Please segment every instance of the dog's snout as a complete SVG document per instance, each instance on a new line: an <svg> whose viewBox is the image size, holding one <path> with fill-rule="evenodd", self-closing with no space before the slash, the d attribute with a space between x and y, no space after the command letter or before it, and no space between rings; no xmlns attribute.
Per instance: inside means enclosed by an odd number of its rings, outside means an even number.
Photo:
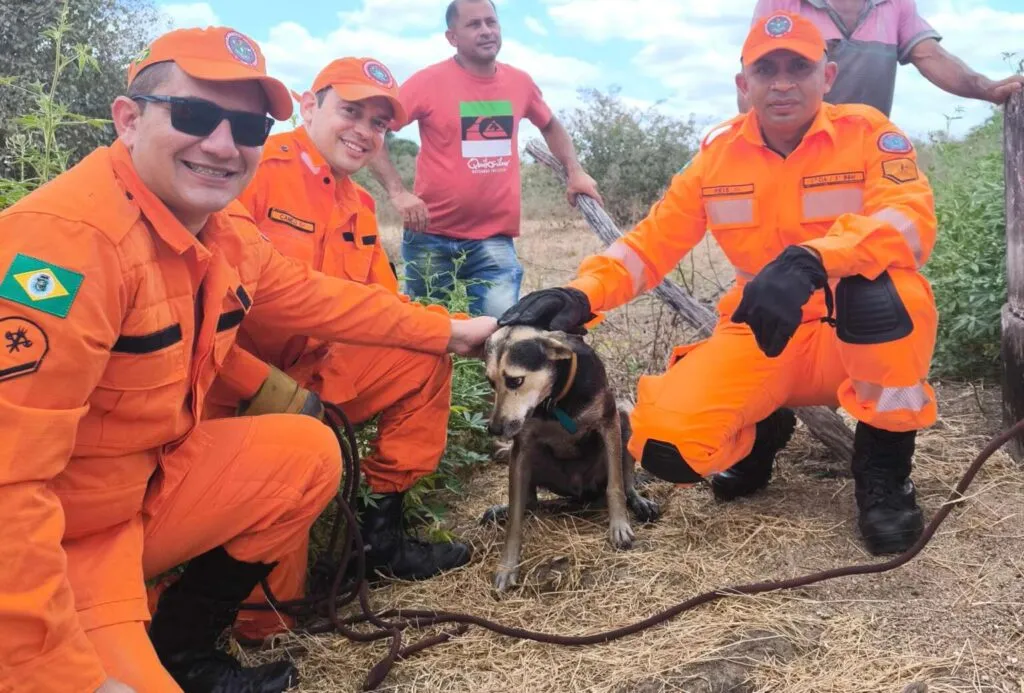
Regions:
<svg viewBox="0 0 1024 693"><path fill-rule="evenodd" d="M496 418L491 420L488 426L488 431L493 435L500 438L508 439L512 438L522 430L524 422L518 419L500 419Z"/></svg>

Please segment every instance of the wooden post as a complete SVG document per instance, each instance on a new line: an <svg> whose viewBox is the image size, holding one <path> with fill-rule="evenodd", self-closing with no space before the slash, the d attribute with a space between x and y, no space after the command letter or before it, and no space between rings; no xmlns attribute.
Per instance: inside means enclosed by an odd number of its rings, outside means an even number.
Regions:
<svg viewBox="0 0 1024 693"><path fill-rule="evenodd" d="M852 459L853 433L836 412L826 407L796 407L795 412L811 433L827 446L837 460L847 462ZM666 278L652 293L671 307L703 336L709 336L717 321L715 314L708 308L697 301L680 286ZM586 196L580 196L578 207L596 235L607 244L611 244L622 235L607 213L593 200ZM549 167L564 184L567 180L564 168L546 147L534 141L529 143L526 149L537 161Z"/></svg>
<svg viewBox="0 0 1024 693"><path fill-rule="evenodd" d="M1006 192L1007 301L1002 310L1002 385L1004 426L1009 427L1024 417L1024 96L1018 93L1010 98L1005 108L1004 119L1005 185ZM1019 436L1008 442L1007 451L1018 463L1024 460L1024 436Z"/></svg>

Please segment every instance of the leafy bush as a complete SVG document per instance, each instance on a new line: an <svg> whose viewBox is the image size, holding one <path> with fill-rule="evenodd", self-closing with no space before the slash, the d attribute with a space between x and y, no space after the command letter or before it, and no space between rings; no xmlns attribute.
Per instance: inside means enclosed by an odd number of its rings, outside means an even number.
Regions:
<svg viewBox="0 0 1024 693"><path fill-rule="evenodd" d="M672 178L697 153L698 133L693 120L685 121L666 116L655 108L644 110L628 107L619 97L617 87L606 93L593 89L580 90L586 105L565 116L566 127L572 135L580 163L597 182L609 214L619 225L628 226L647 213L650 206L660 197Z"/></svg>
<svg viewBox="0 0 1024 693"><path fill-rule="evenodd" d="M29 82L13 77L0 77L0 91L31 100L28 112L12 118L13 130L6 140L6 151L2 158L13 173L12 178L0 178L0 210L10 205L67 169L71 152L66 143L65 130L72 128L80 131L84 128L103 128L107 121L87 117L71 112L62 100L57 98L57 92L70 68L76 67L78 78L87 72L98 72L100 67L89 46L82 44L66 47L66 39L72 29L69 20L70 2L65 0L56 24L43 32L42 38L50 44L52 52L52 73L46 85L40 82Z"/></svg>
<svg viewBox="0 0 1024 693"><path fill-rule="evenodd" d="M1001 328L1000 311L1006 299L1004 179L1004 161L1001 136L1004 120L997 114L962 140L938 139L928 147L933 162L927 171L935 192L938 223L938 237L935 249L923 272L932 283L939 312L938 336L933 371L938 376L970 379L997 376L999 368Z"/></svg>
<svg viewBox="0 0 1024 693"><path fill-rule="evenodd" d="M449 537L442 525L447 513L446 501L462 493L466 474L471 468L491 460L487 451L491 440L487 430L491 393L491 388L486 379L483 362L479 360L453 356L452 394L448 425L448 437L446 449L435 472L421 479L407 492L404 507L406 516L411 524L425 524L429 535L436 539ZM433 303L445 306L452 313L469 313L468 282L456 279L452 287L444 290L431 287L428 276L427 289L432 298L419 301L425 304ZM368 442L376 433L375 420L360 428L357 433L361 457L369 452ZM364 501L372 503L374 497L364 483L361 492Z"/></svg>
<svg viewBox="0 0 1024 693"><path fill-rule="evenodd" d="M153 0L0 0L0 75L9 84L14 78L20 88L0 87L0 178L19 179L22 174L21 156L33 149L46 150L37 123L25 122L26 115L43 114L39 101L42 94L55 98L54 85L59 78L60 110L54 102L45 119L63 124L68 113L79 114L94 127L60 127L46 136L59 150L67 165L72 165L96 147L114 140L114 130L107 120L112 100L123 92L128 62L162 29ZM53 70L57 42L62 45L61 60L70 60L77 69Z"/></svg>

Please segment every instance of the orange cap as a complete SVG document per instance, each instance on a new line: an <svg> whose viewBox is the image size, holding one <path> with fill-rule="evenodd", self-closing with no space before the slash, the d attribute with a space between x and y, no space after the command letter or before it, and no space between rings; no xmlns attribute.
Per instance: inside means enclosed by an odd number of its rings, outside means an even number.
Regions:
<svg viewBox="0 0 1024 693"><path fill-rule="evenodd" d="M809 20L801 15L784 12L776 12L758 21L751 29L742 49L742 62L746 65L750 65L769 53L778 50L790 50L812 61L820 60L825 53L826 47L824 39L819 29Z"/></svg>
<svg viewBox="0 0 1024 693"><path fill-rule="evenodd" d="M389 100L394 110L392 125L395 129L405 124L407 116L399 97L398 84L386 66L379 61L371 58L361 58L347 57L333 61L318 74L312 86L314 94L331 85L338 96L347 101L360 101L377 95Z"/></svg>
<svg viewBox="0 0 1024 693"><path fill-rule="evenodd" d="M293 104L288 90L282 82L267 76L265 59L256 42L239 32L227 27L209 27L205 29L182 29L169 32L156 39L129 65L128 86L145 67L162 62L174 62L192 78L214 81L236 81L255 80L259 81L267 96L270 106L269 112L276 120L286 120L292 116Z"/></svg>

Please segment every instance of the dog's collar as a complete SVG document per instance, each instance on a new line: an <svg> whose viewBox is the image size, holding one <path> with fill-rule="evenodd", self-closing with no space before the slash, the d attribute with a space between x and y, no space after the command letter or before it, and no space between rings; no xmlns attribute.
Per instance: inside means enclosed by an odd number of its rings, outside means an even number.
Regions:
<svg viewBox="0 0 1024 693"><path fill-rule="evenodd" d="M573 385L577 373L578 363L578 359L576 353L572 351L569 372L566 382L558 396L554 398L554 402L559 402L567 396Z"/></svg>
<svg viewBox="0 0 1024 693"><path fill-rule="evenodd" d="M571 434L575 434L578 428L577 424L565 410L556 405L567 396L573 386L577 372L578 366L578 358L574 351L571 355L569 372L565 383L557 397L549 397L542 404L543 410L555 418L566 431Z"/></svg>

